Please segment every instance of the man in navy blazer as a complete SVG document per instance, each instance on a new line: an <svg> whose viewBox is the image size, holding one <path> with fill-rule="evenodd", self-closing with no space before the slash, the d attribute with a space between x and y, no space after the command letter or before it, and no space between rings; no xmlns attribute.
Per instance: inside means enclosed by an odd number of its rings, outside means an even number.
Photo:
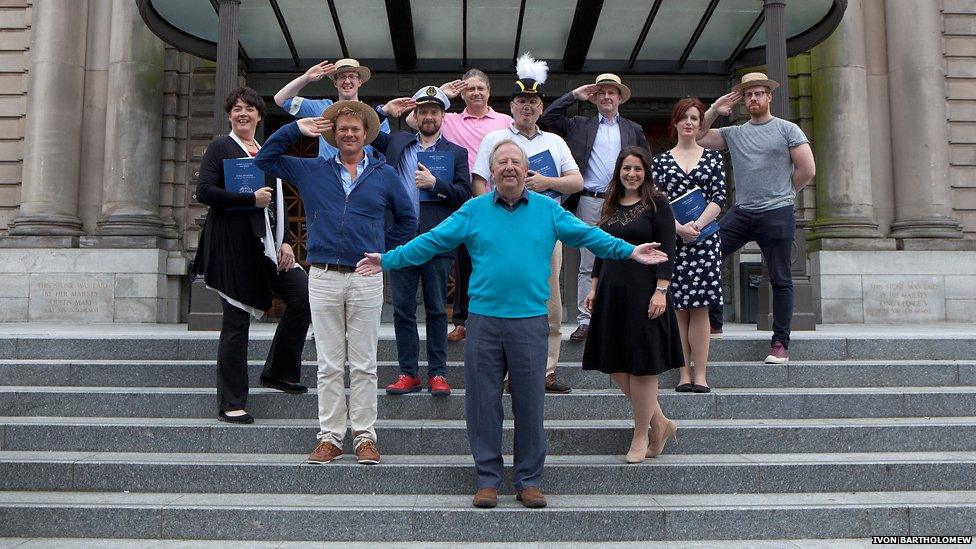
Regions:
<svg viewBox="0 0 976 549"><path fill-rule="evenodd" d="M596 225L602 210L604 194L611 178L614 165L621 150L629 146L639 146L649 150L648 144L641 125L619 116L618 107L629 99L631 92L616 74L606 73L598 76L593 84L585 85L565 94L550 105L541 116L540 123L550 131L564 138L583 176L584 187L575 204L575 196L564 203L565 207L575 212L580 219L591 225ZM588 332L589 314L583 306L583 302L590 289L592 267L595 256L587 250L581 249L577 285L578 318L579 326L569 337L574 341L584 341ZM598 107L598 113L596 117L566 116L568 107L575 105L577 101L590 101Z"/></svg>
<svg viewBox="0 0 976 549"><path fill-rule="evenodd" d="M392 101L382 108L387 116L399 117L406 108L416 104L418 133L399 131L378 137L373 143L374 148L386 156L386 162L397 171L404 187L412 198L419 220L418 234L430 230L453 213L472 195L466 149L447 140L440 133L441 125L450 103L446 95L438 86L427 86L420 90L408 101L404 98ZM398 379L386 388L388 394L403 394L422 390L422 383L419 374L419 338L416 317L418 283L422 283L426 322L429 391L434 395L449 395L451 390L446 378L447 332L448 323L445 308L448 279L454 255L450 253L436 256L423 265L390 271L389 276L394 312L394 323L400 371Z"/></svg>

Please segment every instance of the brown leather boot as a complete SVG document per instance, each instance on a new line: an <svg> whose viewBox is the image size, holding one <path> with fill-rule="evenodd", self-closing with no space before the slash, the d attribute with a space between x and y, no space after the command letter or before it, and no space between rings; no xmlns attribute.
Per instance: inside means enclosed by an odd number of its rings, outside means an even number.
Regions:
<svg viewBox="0 0 976 549"><path fill-rule="evenodd" d="M472 502L474 507L483 508L494 508L497 504L497 490L494 488L482 488L477 491Z"/></svg>
<svg viewBox="0 0 976 549"><path fill-rule="evenodd" d="M453 342L457 342L465 339L466 335L466 330L463 324L455 327L453 331L449 333L447 337L448 341Z"/></svg>
<svg viewBox="0 0 976 549"><path fill-rule="evenodd" d="M543 508L547 506L547 501L541 490L537 487L531 486L517 492L517 500L521 502L526 508Z"/></svg>

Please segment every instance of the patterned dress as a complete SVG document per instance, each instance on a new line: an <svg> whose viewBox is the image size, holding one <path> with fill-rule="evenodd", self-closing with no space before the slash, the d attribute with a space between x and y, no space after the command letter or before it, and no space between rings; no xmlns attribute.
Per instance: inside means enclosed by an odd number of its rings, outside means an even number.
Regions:
<svg viewBox="0 0 976 549"><path fill-rule="evenodd" d="M718 231L701 242L686 243L677 236L674 270L671 287L675 308L683 310L708 307L722 304L720 236ZM695 187L700 188L706 200L724 206L726 198L726 186L723 159L719 152L705 149L701 158L689 173L684 173L669 150L653 158L652 176L658 188L665 192L671 201Z"/></svg>

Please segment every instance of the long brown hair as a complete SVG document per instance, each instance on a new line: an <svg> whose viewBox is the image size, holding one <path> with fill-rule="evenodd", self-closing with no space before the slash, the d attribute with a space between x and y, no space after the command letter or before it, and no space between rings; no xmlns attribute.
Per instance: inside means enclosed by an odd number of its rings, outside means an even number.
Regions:
<svg viewBox="0 0 976 549"><path fill-rule="evenodd" d="M652 163L648 152L643 147L631 146L623 149L618 156L610 182L605 196L600 218L598 225L604 225L620 207L619 201L624 195L626 190L620 179L620 173L623 162L629 156L637 157L643 165L645 175L644 182L640 188L641 196L640 202L645 208L650 207L656 212L656 206L654 199L662 199L666 197L658 189L652 178Z"/></svg>

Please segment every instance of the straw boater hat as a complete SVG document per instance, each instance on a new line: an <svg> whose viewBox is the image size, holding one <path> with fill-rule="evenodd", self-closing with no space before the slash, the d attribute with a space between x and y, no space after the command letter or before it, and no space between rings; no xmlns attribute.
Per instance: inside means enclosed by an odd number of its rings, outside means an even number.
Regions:
<svg viewBox="0 0 976 549"><path fill-rule="evenodd" d="M620 77L612 73L603 73L596 77L595 84L600 85L611 85L616 87L619 91L621 97L620 102L621 104L629 100L631 93L630 89L622 83Z"/></svg>
<svg viewBox="0 0 976 549"><path fill-rule="evenodd" d="M334 69L331 77L333 80L342 72L354 71L358 73L362 82L363 83L367 82L372 74L367 67L361 65L356 59L347 58L338 60L334 64Z"/></svg>
<svg viewBox="0 0 976 549"><path fill-rule="evenodd" d="M355 100L345 100L334 103L325 110L322 116L335 124L338 111L344 107L352 109L362 114L365 121L366 129L365 144L368 145L375 139L379 132L379 127L381 123L377 114L369 105ZM327 142L334 147L337 147L334 130L334 128L322 135Z"/></svg>
<svg viewBox="0 0 976 549"><path fill-rule="evenodd" d="M773 80L768 79L766 74L760 72L746 73L741 79L740 83L733 86L733 91L741 91L746 88L758 86L763 86L767 87L772 91L777 89L780 84Z"/></svg>

